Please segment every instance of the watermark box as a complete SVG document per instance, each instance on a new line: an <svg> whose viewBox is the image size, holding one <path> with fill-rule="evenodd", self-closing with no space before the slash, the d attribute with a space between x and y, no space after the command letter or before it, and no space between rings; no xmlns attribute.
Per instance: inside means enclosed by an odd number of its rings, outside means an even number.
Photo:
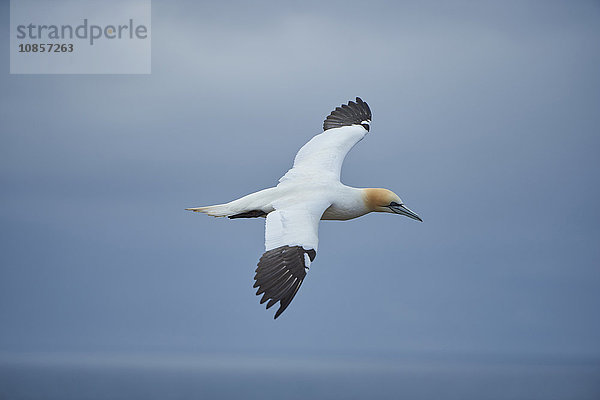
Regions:
<svg viewBox="0 0 600 400"><path fill-rule="evenodd" d="M151 0L10 0L10 74L151 74Z"/></svg>

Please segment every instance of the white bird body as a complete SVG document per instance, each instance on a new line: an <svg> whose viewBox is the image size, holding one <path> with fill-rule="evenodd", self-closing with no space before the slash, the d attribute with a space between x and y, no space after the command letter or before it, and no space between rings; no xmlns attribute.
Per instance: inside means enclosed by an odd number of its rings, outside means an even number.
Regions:
<svg viewBox="0 0 600 400"><path fill-rule="evenodd" d="M253 193L228 203L205 207L199 207L197 210L212 216L219 217L231 216L257 210L263 211L265 215L259 215L265 217L271 212L275 210L274 204L308 203L316 199L322 199L330 204L321 216L320 220L348 220L362 216L370 212L365 201L364 189L349 187L340 182L329 184L313 184L306 182L302 184L280 185Z"/></svg>
<svg viewBox="0 0 600 400"><path fill-rule="evenodd" d="M373 211L402 214L421 221L417 215L405 207L399 197L388 189L355 188L344 185L340 180L341 169L346 154L370 131L371 113L367 104L357 97L357 103L352 102L337 108L325 120L323 133L316 135L298 151L292 168L281 178L277 186L265 189L224 204L187 209L218 217L241 218L266 217L265 252L258 264L255 287L259 287L257 294L265 293L260 303L268 300L267 309L279 301L280 307L276 314L275 319L285 310L297 292L318 249L318 228L320 220L347 220L359 217Z"/></svg>

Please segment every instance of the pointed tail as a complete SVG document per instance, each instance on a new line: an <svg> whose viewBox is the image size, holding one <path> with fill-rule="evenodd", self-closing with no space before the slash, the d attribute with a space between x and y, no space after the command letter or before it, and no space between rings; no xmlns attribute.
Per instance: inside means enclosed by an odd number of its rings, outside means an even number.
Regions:
<svg viewBox="0 0 600 400"><path fill-rule="evenodd" d="M194 208L188 208L185 210L204 213L216 217L251 218L264 216L273 210L272 203L276 196L276 188L268 188L263 190L253 193L232 201L228 203Z"/></svg>
<svg viewBox="0 0 600 400"><path fill-rule="evenodd" d="M186 208L186 210L196 212L201 212L214 217L225 217L233 214L228 204L218 204L220 205L207 206L203 207L191 208Z"/></svg>

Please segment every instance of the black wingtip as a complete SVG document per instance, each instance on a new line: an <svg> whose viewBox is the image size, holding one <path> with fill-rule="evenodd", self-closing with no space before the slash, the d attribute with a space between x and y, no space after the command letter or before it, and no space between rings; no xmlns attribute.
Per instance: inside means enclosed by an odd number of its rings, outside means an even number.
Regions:
<svg viewBox="0 0 600 400"><path fill-rule="evenodd" d="M285 309L284 307L280 307L277 311L274 316L274 320L275 320L282 314Z"/></svg>
<svg viewBox="0 0 600 400"><path fill-rule="evenodd" d="M357 125L362 124L368 131L372 117L372 113L367 103L363 101L360 97L356 97L356 101L349 101L348 103L336 108L324 121L323 126L324 131L334 128L338 128L344 126ZM363 122L368 121L368 124Z"/></svg>
<svg viewBox="0 0 600 400"><path fill-rule="evenodd" d="M306 254L311 261L316 257L316 252L312 249L307 250L300 246L283 246L270 250L264 253L259 262L256 271L254 288L258 287L257 295L264 294L259 303L262 304L269 300L266 306L267 309L279 302L279 307L274 316L275 320L286 310L298 291L306 275L307 268L305 256Z"/></svg>
<svg viewBox="0 0 600 400"><path fill-rule="evenodd" d="M274 316L274 320L275 320L281 315L283 311L282 307L279 307Z"/></svg>

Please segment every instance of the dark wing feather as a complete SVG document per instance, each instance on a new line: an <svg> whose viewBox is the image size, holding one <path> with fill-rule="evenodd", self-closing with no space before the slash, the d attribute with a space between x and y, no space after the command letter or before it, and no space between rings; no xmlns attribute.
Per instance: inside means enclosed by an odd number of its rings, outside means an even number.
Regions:
<svg viewBox="0 0 600 400"><path fill-rule="evenodd" d="M306 250L301 246L282 246L265 252L259 261L256 271L254 288L258 288L256 295L264 294L259 303L268 302L266 308L268 309L276 303L280 301L280 306L273 318L276 318L288 307L301 285L306 275L308 267L305 262L305 254L308 254L310 261L313 261L316 255L315 250L310 249Z"/></svg>
<svg viewBox="0 0 600 400"><path fill-rule="evenodd" d="M324 131L334 128L360 124L364 121L368 121L370 123L372 118L372 114L368 104L358 97L357 96L356 101L357 102L351 101L346 105L339 106L333 111L330 114L324 121L323 126Z"/></svg>

